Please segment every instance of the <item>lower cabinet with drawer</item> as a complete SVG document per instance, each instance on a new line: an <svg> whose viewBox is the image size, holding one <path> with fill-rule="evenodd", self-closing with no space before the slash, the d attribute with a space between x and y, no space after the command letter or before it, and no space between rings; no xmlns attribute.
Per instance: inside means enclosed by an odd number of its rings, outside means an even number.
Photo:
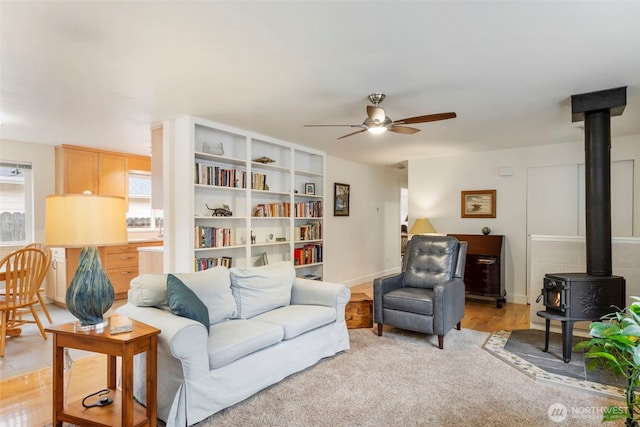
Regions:
<svg viewBox="0 0 640 427"><path fill-rule="evenodd" d="M138 265L138 248L146 246L160 246L164 243L160 241L148 241L146 242L131 242L125 245L98 247L98 250L102 265L113 286L115 294L115 299L125 299L130 285L130 281L139 274ZM67 249L66 270L66 283L67 287L73 278L77 269L79 261L80 249Z"/></svg>

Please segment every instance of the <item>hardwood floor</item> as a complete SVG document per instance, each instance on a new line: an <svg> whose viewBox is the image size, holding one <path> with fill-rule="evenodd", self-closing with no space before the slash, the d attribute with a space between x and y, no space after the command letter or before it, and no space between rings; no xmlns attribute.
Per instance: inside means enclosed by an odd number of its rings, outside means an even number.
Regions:
<svg viewBox="0 0 640 427"><path fill-rule="evenodd" d="M499 330L529 329L530 315L529 306L525 304L504 303L501 309L497 309L495 301L467 299L465 306L465 315L461 323L462 328L488 332L492 333ZM364 284L358 285L351 288L351 293L362 292L373 298L372 282Z"/></svg>
<svg viewBox="0 0 640 427"><path fill-rule="evenodd" d="M0 381L0 426L9 426L24 427L43 426L52 422L51 367L40 370ZM529 328L529 305L506 303L501 310L496 307L495 302L468 300L465 306L465 317L462 322L462 327L477 330L489 332L505 329L509 330ZM103 388L106 383L106 356L99 354L76 360L70 373L72 377L68 379L69 372L65 376L65 384L69 384L67 395L69 400L77 400L89 393ZM372 297L373 293L371 283L351 287L352 292L363 292Z"/></svg>

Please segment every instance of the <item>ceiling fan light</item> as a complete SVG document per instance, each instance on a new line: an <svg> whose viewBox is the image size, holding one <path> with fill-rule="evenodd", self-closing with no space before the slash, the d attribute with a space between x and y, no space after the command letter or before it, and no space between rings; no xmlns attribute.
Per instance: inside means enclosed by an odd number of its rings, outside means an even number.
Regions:
<svg viewBox="0 0 640 427"><path fill-rule="evenodd" d="M373 134L381 134L383 133L388 129L384 126L381 125L377 126L372 126L368 127L367 131Z"/></svg>

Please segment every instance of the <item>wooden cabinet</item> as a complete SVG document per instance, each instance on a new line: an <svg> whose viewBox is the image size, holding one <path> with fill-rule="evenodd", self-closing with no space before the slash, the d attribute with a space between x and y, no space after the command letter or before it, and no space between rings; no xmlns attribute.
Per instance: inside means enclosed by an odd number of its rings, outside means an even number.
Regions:
<svg viewBox="0 0 640 427"><path fill-rule="evenodd" d="M495 298L499 309L505 301L506 292L504 286L503 255L503 235L497 235L448 234L462 241L466 241L468 245L467 250L464 279L467 295L479 297Z"/></svg>
<svg viewBox="0 0 640 427"><path fill-rule="evenodd" d="M56 147L55 152L56 169L55 174L55 188L57 194L80 194L87 190L95 194L116 196L128 198L128 156L124 154L75 146L62 145Z"/></svg>
<svg viewBox="0 0 640 427"><path fill-rule="evenodd" d="M138 275L138 253L137 249L140 244L128 244L130 245L112 246L105 247L104 263L103 267L112 283L117 298L126 296L129 286L131 280Z"/></svg>
<svg viewBox="0 0 640 427"><path fill-rule="evenodd" d="M98 194L104 195L128 197L128 157L121 155L110 154L104 153L98 153Z"/></svg>
<svg viewBox="0 0 640 427"><path fill-rule="evenodd" d="M47 279L46 296L55 302L61 304L65 304L67 284L66 279L67 275L66 270L66 257L64 248L52 248L52 260L51 267L47 272L46 281Z"/></svg>

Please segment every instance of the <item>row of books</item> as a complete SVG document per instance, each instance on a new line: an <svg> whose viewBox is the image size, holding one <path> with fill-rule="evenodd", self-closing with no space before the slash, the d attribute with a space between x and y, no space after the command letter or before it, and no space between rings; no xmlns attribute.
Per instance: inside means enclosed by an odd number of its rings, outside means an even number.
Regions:
<svg viewBox="0 0 640 427"><path fill-rule="evenodd" d="M195 248L202 248L217 247L232 246L234 241L233 236L233 230L229 228L221 228L206 226L195 226L194 243Z"/></svg>
<svg viewBox="0 0 640 427"><path fill-rule="evenodd" d="M301 265L317 263L322 262L322 244L307 244L302 247L294 249L294 265Z"/></svg>
<svg viewBox="0 0 640 427"><path fill-rule="evenodd" d="M257 204L252 213L254 217L290 217L290 203L286 202L280 202L282 203L262 204ZM318 201L314 202L297 203L294 205L295 211L295 216L299 218L307 218L322 217L323 214L322 209L322 202Z"/></svg>
<svg viewBox="0 0 640 427"><path fill-rule="evenodd" d="M269 189L266 183L266 174L254 173L252 173L252 187L250 188L257 190L267 190Z"/></svg>
<svg viewBox="0 0 640 427"><path fill-rule="evenodd" d="M317 240L322 239L322 222L315 222L313 223L308 223L304 225L296 226L294 229L294 241Z"/></svg>
<svg viewBox="0 0 640 427"><path fill-rule="evenodd" d="M225 169L218 166L214 166L203 163L197 162L195 164L195 175L194 173L195 184L242 188L246 188L246 173L244 170L236 169Z"/></svg>
<svg viewBox="0 0 640 427"><path fill-rule="evenodd" d="M323 216L323 208L322 201L312 201L308 202L300 202L295 204L295 217L316 217L318 218Z"/></svg>
<svg viewBox="0 0 640 427"><path fill-rule="evenodd" d="M195 258L195 263L194 267L195 271L200 271L208 269L217 266L224 266L228 268L232 267L232 257L228 257L223 257L199 258Z"/></svg>
<svg viewBox="0 0 640 427"><path fill-rule="evenodd" d="M262 204L258 204L253 210L253 217L290 217L290 203L286 202L282 202L280 203Z"/></svg>

